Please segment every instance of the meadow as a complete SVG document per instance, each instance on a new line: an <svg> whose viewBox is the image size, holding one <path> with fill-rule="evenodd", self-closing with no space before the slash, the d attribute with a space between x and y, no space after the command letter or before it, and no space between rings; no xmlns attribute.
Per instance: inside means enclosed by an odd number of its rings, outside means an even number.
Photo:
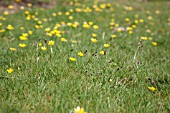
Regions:
<svg viewBox="0 0 170 113"><path fill-rule="evenodd" d="M58 0L56 4L48 8L34 5L30 3L24 6L20 6L16 8L10 3L7 7L0 10L0 113L169 113L170 111L170 21L170 1L166 0L149 0L144 2L137 0Z"/></svg>

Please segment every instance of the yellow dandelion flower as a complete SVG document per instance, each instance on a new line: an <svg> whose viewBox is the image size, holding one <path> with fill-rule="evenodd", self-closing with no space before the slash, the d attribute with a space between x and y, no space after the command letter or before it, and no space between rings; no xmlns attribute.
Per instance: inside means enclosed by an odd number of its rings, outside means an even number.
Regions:
<svg viewBox="0 0 170 113"><path fill-rule="evenodd" d="M49 28L45 28L45 31L48 32L52 29Z"/></svg>
<svg viewBox="0 0 170 113"><path fill-rule="evenodd" d="M9 30L14 30L14 27L12 25L8 25L7 28Z"/></svg>
<svg viewBox="0 0 170 113"><path fill-rule="evenodd" d="M161 11L157 10L156 9L155 14L160 14L160 12Z"/></svg>
<svg viewBox="0 0 170 113"><path fill-rule="evenodd" d="M32 35L33 32L32 31L28 31L28 34Z"/></svg>
<svg viewBox="0 0 170 113"><path fill-rule="evenodd" d="M91 40L93 43L97 42L97 39L93 38L91 38Z"/></svg>
<svg viewBox="0 0 170 113"><path fill-rule="evenodd" d="M21 43L18 45L22 48L26 47L26 44L22 43Z"/></svg>
<svg viewBox="0 0 170 113"><path fill-rule="evenodd" d="M119 28L118 27L117 32L122 32L122 30L123 29Z"/></svg>
<svg viewBox="0 0 170 113"><path fill-rule="evenodd" d="M93 24L93 22L91 22L87 23L92 26Z"/></svg>
<svg viewBox="0 0 170 113"><path fill-rule="evenodd" d="M77 40L71 40L72 43L77 43Z"/></svg>
<svg viewBox="0 0 170 113"><path fill-rule="evenodd" d="M52 13L52 17L53 15L54 17L58 15L56 13Z"/></svg>
<svg viewBox="0 0 170 113"><path fill-rule="evenodd" d="M147 37L141 37L141 40L147 40Z"/></svg>
<svg viewBox="0 0 170 113"><path fill-rule="evenodd" d="M152 42L153 47L154 46L157 46L158 45L157 42Z"/></svg>
<svg viewBox="0 0 170 113"><path fill-rule="evenodd" d="M104 44L104 47L107 48L111 45L108 44Z"/></svg>
<svg viewBox="0 0 170 113"><path fill-rule="evenodd" d="M77 113L88 113L84 111L84 108L80 108L79 106L76 108L74 108L74 112Z"/></svg>
<svg viewBox="0 0 170 113"><path fill-rule="evenodd" d="M38 46L42 46L42 43L38 43Z"/></svg>
<svg viewBox="0 0 170 113"><path fill-rule="evenodd" d="M134 29L131 27L127 27L127 31L132 31Z"/></svg>
<svg viewBox="0 0 170 113"><path fill-rule="evenodd" d="M21 6L20 9L23 10L26 8L23 6Z"/></svg>
<svg viewBox="0 0 170 113"><path fill-rule="evenodd" d="M54 45L54 41L52 40L51 39L48 43L49 46L53 46Z"/></svg>
<svg viewBox="0 0 170 113"><path fill-rule="evenodd" d="M139 22L142 23L145 21L142 19L140 19Z"/></svg>
<svg viewBox="0 0 170 113"><path fill-rule="evenodd" d="M16 48L8 48L12 51L16 51Z"/></svg>
<svg viewBox="0 0 170 113"><path fill-rule="evenodd" d="M157 89L154 87L149 87L147 88L151 91L155 91Z"/></svg>
<svg viewBox="0 0 170 113"><path fill-rule="evenodd" d="M136 23L134 24L138 24L139 21L137 20L133 21Z"/></svg>
<svg viewBox="0 0 170 113"><path fill-rule="evenodd" d="M8 8L9 9L13 9L13 5L9 5Z"/></svg>
<svg viewBox="0 0 170 113"><path fill-rule="evenodd" d="M20 27L20 30L24 30L24 27Z"/></svg>
<svg viewBox="0 0 170 113"><path fill-rule="evenodd" d="M86 23L84 23L83 26L85 28L91 28L89 27L91 26Z"/></svg>
<svg viewBox="0 0 170 113"><path fill-rule="evenodd" d="M61 38L60 40L63 42L67 42L66 38Z"/></svg>
<svg viewBox="0 0 170 113"><path fill-rule="evenodd" d="M129 18L125 18L125 21L128 22L131 20Z"/></svg>
<svg viewBox="0 0 170 113"><path fill-rule="evenodd" d="M5 32L5 29L1 29L0 32L1 33Z"/></svg>
<svg viewBox="0 0 170 113"><path fill-rule="evenodd" d="M93 33L92 35L93 37L97 37L97 34Z"/></svg>
<svg viewBox="0 0 170 113"><path fill-rule="evenodd" d="M73 16L69 16L69 20L72 20L73 18Z"/></svg>
<svg viewBox="0 0 170 113"><path fill-rule="evenodd" d="M4 11L4 15L8 15L10 13L8 11Z"/></svg>
<svg viewBox="0 0 170 113"><path fill-rule="evenodd" d="M58 16L59 14L61 17L62 13L63 12L58 12Z"/></svg>
<svg viewBox="0 0 170 113"><path fill-rule="evenodd" d="M111 35L112 38L117 38L117 35L113 35L115 34Z"/></svg>
<svg viewBox="0 0 170 113"><path fill-rule="evenodd" d="M133 34L133 31L129 31L129 34Z"/></svg>
<svg viewBox="0 0 170 113"><path fill-rule="evenodd" d="M74 62L75 60L76 62L76 58L72 57L69 58L69 59Z"/></svg>
<svg viewBox="0 0 170 113"><path fill-rule="evenodd" d="M147 38L150 40L152 40L152 37Z"/></svg>
<svg viewBox="0 0 170 113"><path fill-rule="evenodd" d="M98 25L94 25L93 28L95 29L99 29L99 26Z"/></svg>
<svg viewBox="0 0 170 113"><path fill-rule="evenodd" d="M148 16L148 20L152 20L152 16Z"/></svg>
<svg viewBox="0 0 170 113"><path fill-rule="evenodd" d="M102 55L105 55L105 52L104 51L100 51L101 56Z"/></svg>
<svg viewBox="0 0 170 113"><path fill-rule="evenodd" d="M42 49L40 50L46 51L48 49L44 46L40 48Z"/></svg>
<svg viewBox="0 0 170 113"><path fill-rule="evenodd" d="M136 25L132 25L132 28L136 28Z"/></svg>
<svg viewBox="0 0 170 113"><path fill-rule="evenodd" d="M28 7L32 7L32 4L30 3L27 4Z"/></svg>
<svg viewBox="0 0 170 113"><path fill-rule="evenodd" d="M23 40L27 40L27 37L23 36L20 36L20 40L25 41Z"/></svg>
<svg viewBox="0 0 170 113"><path fill-rule="evenodd" d="M7 69L8 74L9 73L11 73L15 70L11 68Z"/></svg>
<svg viewBox="0 0 170 113"><path fill-rule="evenodd" d="M20 0L15 0L15 2L19 2L18 3L22 1Z"/></svg>
<svg viewBox="0 0 170 113"><path fill-rule="evenodd" d="M84 57L84 53L80 52L78 52L78 55L82 57L83 55Z"/></svg>

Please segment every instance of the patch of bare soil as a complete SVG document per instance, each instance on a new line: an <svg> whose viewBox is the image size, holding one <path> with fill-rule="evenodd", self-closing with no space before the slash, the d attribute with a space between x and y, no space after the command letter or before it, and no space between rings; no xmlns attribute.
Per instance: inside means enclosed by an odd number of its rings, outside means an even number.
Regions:
<svg viewBox="0 0 170 113"><path fill-rule="evenodd" d="M26 8L30 6L27 5L31 3L29 2L21 2L17 3L15 2L7 4L3 1L0 0L0 12L7 11L10 13L14 13L20 10L21 10L22 7ZM54 1L46 2L37 1L33 4L32 5L31 7L39 7L47 9L48 7L48 9L52 8L57 4L57 0L52 0ZM14 8L11 9L7 7L10 5Z"/></svg>

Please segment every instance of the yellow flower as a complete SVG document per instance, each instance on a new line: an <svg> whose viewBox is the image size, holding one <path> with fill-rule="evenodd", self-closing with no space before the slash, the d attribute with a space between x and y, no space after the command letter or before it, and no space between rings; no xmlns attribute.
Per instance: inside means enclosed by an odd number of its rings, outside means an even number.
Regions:
<svg viewBox="0 0 170 113"><path fill-rule="evenodd" d="M76 108L74 108L74 112L77 113L88 113L84 111L84 108L80 108L79 106Z"/></svg>
<svg viewBox="0 0 170 113"><path fill-rule="evenodd" d="M105 55L105 51L100 51L101 56L102 55Z"/></svg>
<svg viewBox="0 0 170 113"><path fill-rule="evenodd" d="M32 31L28 31L28 32L31 36L33 32Z"/></svg>
<svg viewBox="0 0 170 113"><path fill-rule="evenodd" d="M24 40L22 41L27 40L27 37L24 36L20 36L20 40Z"/></svg>
<svg viewBox="0 0 170 113"><path fill-rule="evenodd" d="M10 13L8 11L4 11L4 15L8 15Z"/></svg>
<svg viewBox="0 0 170 113"><path fill-rule="evenodd" d="M112 38L117 38L117 35L111 35Z"/></svg>
<svg viewBox="0 0 170 113"><path fill-rule="evenodd" d="M147 37L141 37L141 40L147 40Z"/></svg>
<svg viewBox="0 0 170 113"><path fill-rule="evenodd" d="M42 46L42 43L38 43L38 46Z"/></svg>
<svg viewBox="0 0 170 113"><path fill-rule="evenodd" d="M152 37L147 38L150 40L152 40Z"/></svg>
<svg viewBox="0 0 170 113"><path fill-rule="evenodd" d="M147 88L151 91L155 91L157 89L154 87L149 87Z"/></svg>
<svg viewBox="0 0 170 113"><path fill-rule="evenodd" d="M62 15L62 12L58 12L58 15Z"/></svg>
<svg viewBox="0 0 170 113"><path fill-rule="evenodd" d="M95 29L99 29L99 26L98 25L94 25L93 28Z"/></svg>
<svg viewBox="0 0 170 113"><path fill-rule="evenodd" d="M54 45L54 41L52 40L51 39L48 43L49 46L53 46Z"/></svg>
<svg viewBox="0 0 170 113"><path fill-rule="evenodd" d="M69 19L72 20L73 18L73 16L69 16Z"/></svg>
<svg viewBox="0 0 170 113"><path fill-rule="evenodd" d="M24 30L24 27L20 27L20 30Z"/></svg>
<svg viewBox="0 0 170 113"><path fill-rule="evenodd" d="M45 46L40 48L42 49L40 50L46 51L47 49Z"/></svg>
<svg viewBox="0 0 170 113"><path fill-rule="evenodd" d="M15 71L11 68L7 69L8 74L9 73L13 73L11 72Z"/></svg>
<svg viewBox="0 0 170 113"><path fill-rule="evenodd" d="M0 32L0 33L5 32L5 29L1 29Z"/></svg>
<svg viewBox="0 0 170 113"><path fill-rule="evenodd" d="M69 59L74 62L75 60L76 62L76 58L72 57L69 58Z"/></svg>
<svg viewBox="0 0 170 113"><path fill-rule="evenodd" d="M142 19L140 19L139 22L142 23L145 21Z"/></svg>
<svg viewBox="0 0 170 113"><path fill-rule="evenodd" d="M132 27L127 27L127 31L132 31Z"/></svg>
<svg viewBox="0 0 170 113"><path fill-rule="evenodd" d="M85 28L91 28L89 27L91 26L86 23L84 23L83 26Z"/></svg>
<svg viewBox="0 0 170 113"><path fill-rule="evenodd" d="M13 7L14 6L10 5L9 4L8 9L13 9Z"/></svg>
<svg viewBox="0 0 170 113"><path fill-rule="evenodd" d="M19 2L18 3L22 1L20 0L15 0L15 2Z"/></svg>
<svg viewBox="0 0 170 113"><path fill-rule="evenodd" d="M118 32L122 32L122 29L120 28L117 29Z"/></svg>
<svg viewBox="0 0 170 113"><path fill-rule="evenodd" d="M30 3L27 4L28 7L32 7L32 4Z"/></svg>
<svg viewBox="0 0 170 113"><path fill-rule="evenodd" d="M132 25L133 28L136 28L136 25Z"/></svg>
<svg viewBox="0 0 170 113"><path fill-rule="evenodd" d="M13 30L15 28L11 25L8 25L7 28L9 30Z"/></svg>
<svg viewBox="0 0 170 113"><path fill-rule="evenodd" d="M27 37L29 35L27 33L23 33L22 36Z"/></svg>
<svg viewBox="0 0 170 113"><path fill-rule="evenodd" d="M133 31L129 31L129 34L133 34Z"/></svg>
<svg viewBox="0 0 170 113"><path fill-rule="evenodd" d="M26 44L22 43L21 43L18 45L22 48L26 47Z"/></svg>
<svg viewBox="0 0 170 113"><path fill-rule="evenodd" d="M70 15L70 12L65 12L65 15Z"/></svg>
<svg viewBox="0 0 170 113"><path fill-rule="evenodd" d="M48 32L52 29L49 28L46 28L45 31Z"/></svg>
<svg viewBox="0 0 170 113"><path fill-rule="evenodd" d="M72 43L77 43L77 40L71 40Z"/></svg>
<svg viewBox="0 0 170 113"><path fill-rule="evenodd" d="M16 51L16 48L8 48L12 51Z"/></svg>
<svg viewBox="0 0 170 113"><path fill-rule="evenodd" d="M89 25L93 25L93 22L89 22Z"/></svg>
<svg viewBox="0 0 170 113"><path fill-rule="evenodd" d="M128 22L131 20L129 18L125 18L125 21Z"/></svg>
<svg viewBox="0 0 170 113"><path fill-rule="evenodd" d="M56 13L52 13L52 17L53 15L54 17L58 15Z"/></svg>
<svg viewBox="0 0 170 113"><path fill-rule="evenodd" d="M64 38L59 39L63 42L67 42L68 41Z"/></svg>
<svg viewBox="0 0 170 113"><path fill-rule="evenodd" d="M107 48L111 45L108 44L104 44L104 47Z"/></svg>
<svg viewBox="0 0 170 113"><path fill-rule="evenodd" d="M133 21L136 23L134 24L138 24L138 20Z"/></svg>
<svg viewBox="0 0 170 113"><path fill-rule="evenodd" d="M158 45L157 42L152 42L153 47L154 46L157 46Z"/></svg>
<svg viewBox="0 0 170 113"><path fill-rule="evenodd" d="M23 6L21 6L20 9L23 10L26 8Z"/></svg>
<svg viewBox="0 0 170 113"><path fill-rule="evenodd" d="M80 52L78 52L78 55L82 57L83 55L84 57L84 53Z"/></svg>
<svg viewBox="0 0 170 113"><path fill-rule="evenodd" d="M93 32L92 36L95 37L98 35L94 33Z"/></svg>
<svg viewBox="0 0 170 113"><path fill-rule="evenodd" d="M91 41L95 43L96 41L97 43L97 39L93 38L91 38Z"/></svg>

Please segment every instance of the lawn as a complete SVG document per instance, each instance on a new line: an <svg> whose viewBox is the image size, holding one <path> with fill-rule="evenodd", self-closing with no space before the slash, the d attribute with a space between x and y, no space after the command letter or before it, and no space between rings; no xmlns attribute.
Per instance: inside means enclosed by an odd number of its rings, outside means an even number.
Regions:
<svg viewBox="0 0 170 113"><path fill-rule="evenodd" d="M0 113L87 113L170 113L170 20L170 1L166 0L149 0L144 2L137 0L58 0L56 4L48 8L37 6L30 4L16 8L10 5L0 10L0 91Z"/></svg>

